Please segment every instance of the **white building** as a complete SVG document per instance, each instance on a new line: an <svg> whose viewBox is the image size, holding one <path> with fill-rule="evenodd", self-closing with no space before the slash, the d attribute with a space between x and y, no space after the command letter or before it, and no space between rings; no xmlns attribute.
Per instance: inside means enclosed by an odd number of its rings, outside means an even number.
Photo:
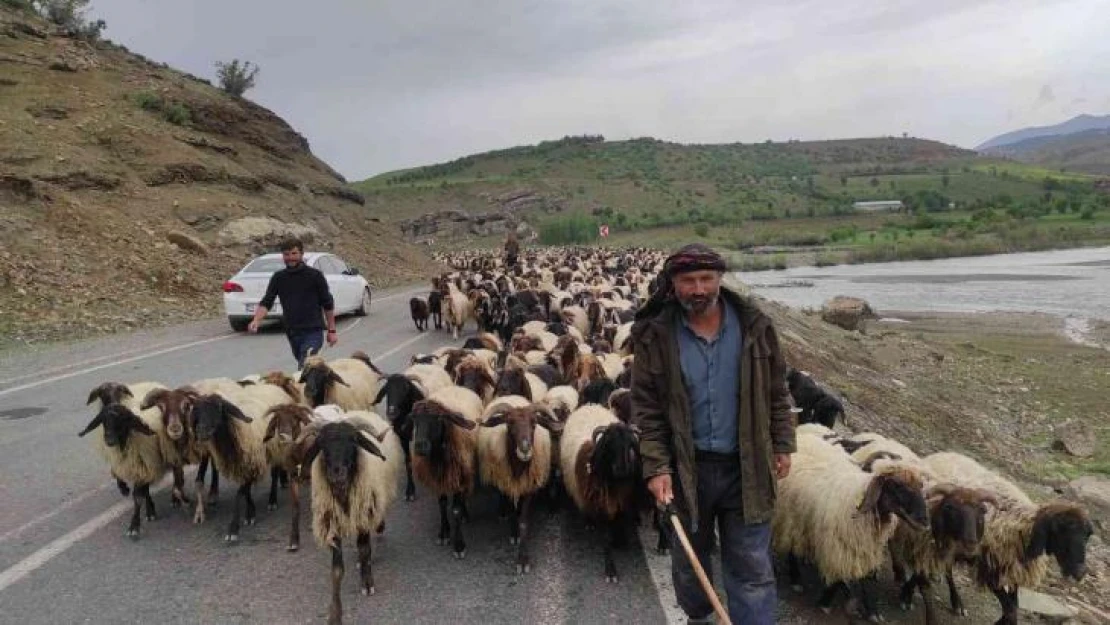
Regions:
<svg viewBox="0 0 1110 625"><path fill-rule="evenodd" d="M882 201L858 201L853 203L853 207L856 211L867 212L899 211L904 208L903 203L899 200L886 200Z"/></svg>

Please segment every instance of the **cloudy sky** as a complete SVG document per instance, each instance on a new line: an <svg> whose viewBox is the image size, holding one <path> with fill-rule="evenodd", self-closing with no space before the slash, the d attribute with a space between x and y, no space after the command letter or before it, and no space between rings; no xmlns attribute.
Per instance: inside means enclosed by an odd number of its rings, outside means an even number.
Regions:
<svg viewBox="0 0 1110 625"><path fill-rule="evenodd" d="M707 143L911 134L971 147L996 134L1024 126L1057 123L1080 113L1110 114L1110 0L330 0L93 0L91 15L108 21L106 36L148 56L201 76L214 76L213 62L238 57L260 64L259 85L247 96L280 114L310 140L314 152L353 180L393 169L441 161L475 152L575 134L602 134L611 139L647 136L676 141Z"/></svg>

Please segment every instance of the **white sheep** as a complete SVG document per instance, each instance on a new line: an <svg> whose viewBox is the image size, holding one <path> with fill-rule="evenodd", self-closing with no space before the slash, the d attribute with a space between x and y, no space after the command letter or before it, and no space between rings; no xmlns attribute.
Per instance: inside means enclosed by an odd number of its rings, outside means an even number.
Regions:
<svg viewBox="0 0 1110 625"><path fill-rule="evenodd" d="M163 430L161 410L155 407L142 410L140 405L147 394L166 387L156 382L141 382L128 385L109 383L98 387L91 392L87 404L97 404L97 414L78 435L82 437L98 428L102 431L90 439L95 450L109 465L112 474L117 480L131 485L134 509L126 535L134 539L139 538L141 506L145 501L147 521L152 521L157 518L154 504L149 492L150 485L161 479L170 468L162 455L158 436Z"/></svg>
<svg viewBox="0 0 1110 625"><path fill-rule="evenodd" d="M304 394L308 405L335 404L347 410L372 410L382 374L363 352L355 352L351 357L325 361L319 357L311 357L306 360L299 381L304 384Z"/></svg>
<svg viewBox="0 0 1110 625"><path fill-rule="evenodd" d="M464 293L458 289L452 281L448 286L448 292L444 300L444 313L445 320L452 333L453 339L457 340L460 331L468 320L473 318L473 305Z"/></svg>
<svg viewBox="0 0 1110 625"><path fill-rule="evenodd" d="M871 585L875 574L885 560L886 547L900 520L920 530L929 524L922 492L923 480L917 472L899 467L872 474L863 472L843 450L817 436L803 435L797 437L797 449L789 476L778 483L778 497L772 522L772 533L775 552L789 556L791 582L797 587L799 573L797 559L806 559L814 563L827 586L819 604L827 614L838 592L853 582L867 582L861 589L865 615L873 620L877 618Z"/></svg>
<svg viewBox="0 0 1110 625"><path fill-rule="evenodd" d="M344 420L312 427L300 443L306 446L303 464L311 475L313 533L318 545L329 547L332 553L332 599L329 609L329 623L340 623L342 619L341 586L344 571L341 540L355 538L358 546L361 591L364 595L375 594L371 563L371 531L383 532L386 513L396 497L403 458L399 440L387 422L376 414L366 411L351 411Z"/></svg>
<svg viewBox="0 0 1110 625"><path fill-rule="evenodd" d="M521 396L498 397L487 407L480 421L478 431L478 456L480 473L483 482L496 488L506 499L511 511L510 524L510 543L518 545L517 570L520 575L529 572L531 565L526 546L533 496L548 483L552 464L552 433L561 430L562 424L546 407Z"/></svg>

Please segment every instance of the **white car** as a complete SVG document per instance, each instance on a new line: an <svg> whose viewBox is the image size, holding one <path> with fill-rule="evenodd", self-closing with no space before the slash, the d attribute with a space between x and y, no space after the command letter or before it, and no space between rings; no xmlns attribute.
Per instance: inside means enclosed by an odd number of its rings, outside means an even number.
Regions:
<svg viewBox="0 0 1110 625"><path fill-rule="evenodd" d="M225 312L232 328L236 331L244 331L253 317L258 304L264 296L271 277L277 271L285 267L281 253L258 256L223 284ZM361 316L368 314L371 304L371 289L366 279L333 253L306 252L302 260L309 266L317 269L324 274L335 303L335 315L350 314ZM282 314L280 298L267 313L265 319L280 319Z"/></svg>

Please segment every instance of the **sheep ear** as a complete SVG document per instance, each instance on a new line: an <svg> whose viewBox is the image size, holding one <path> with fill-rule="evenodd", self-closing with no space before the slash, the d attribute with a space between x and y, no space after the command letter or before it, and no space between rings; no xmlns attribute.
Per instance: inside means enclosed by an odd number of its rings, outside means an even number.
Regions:
<svg viewBox="0 0 1110 625"><path fill-rule="evenodd" d="M887 480L887 476L875 476L870 482L858 507L857 511L861 513L869 513L875 511L884 486Z"/></svg>
<svg viewBox="0 0 1110 625"><path fill-rule="evenodd" d="M145 396L140 405L140 410L146 410L158 404L160 408L164 410L164 402L169 392L167 389L156 389L151 391Z"/></svg>
<svg viewBox="0 0 1110 625"><path fill-rule="evenodd" d="M275 435L277 430L278 423L277 419L271 419L267 426L264 436L263 441L267 442L272 439ZM273 414L274 410L272 409L266 413L268 415Z"/></svg>
<svg viewBox="0 0 1110 625"><path fill-rule="evenodd" d="M364 436L357 435L356 441L359 446L360 447L369 453L385 461L387 460L385 456L375 444Z"/></svg>
<svg viewBox="0 0 1110 625"><path fill-rule="evenodd" d="M221 399L222 407L225 414L229 417L237 419L247 423L252 423L252 418L244 414L239 407L225 399Z"/></svg>
<svg viewBox="0 0 1110 625"><path fill-rule="evenodd" d="M599 426L594 429L591 437L592 441L596 445L601 436L608 430L608 426Z"/></svg>
<svg viewBox="0 0 1110 625"><path fill-rule="evenodd" d="M148 436L152 436L156 433L152 428L140 419L136 417L133 423L133 430Z"/></svg>
<svg viewBox="0 0 1110 625"><path fill-rule="evenodd" d="M456 413L447 413L442 416L455 426L456 426L466 430L472 430L478 427L476 423L467 419Z"/></svg>
<svg viewBox="0 0 1110 625"><path fill-rule="evenodd" d="M102 424L103 418L102 414L98 413L81 432L77 433L79 437L82 437Z"/></svg>
<svg viewBox="0 0 1110 625"><path fill-rule="evenodd" d="M563 432L564 424L560 421L551 413L546 410L541 409L536 411L535 415L537 422L551 433L558 433Z"/></svg>
<svg viewBox="0 0 1110 625"><path fill-rule="evenodd" d="M507 416L503 411L492 415L482 422L480 424L481 427L495 427L503 425L507 422Z"/></svg>
<svg viewBox="0 0 1110 625"><path fill-rule="evenodd" d="M332 371L329 375L329 379L341 385L345 386L349 388L350 385L343 380L339 375Z"/></svg>
<svg viewBox="0 0 1110 625"><path fill-rule="evenodd" d="M319 453L320 449L317 440L313 440L312 444L308 447L300 464L300 468L299 472L302 477L306 474L306 471L311 471L311 466L316 457Z"/></svg>
<svg viewBox="0 0 1110 625"><path fill-rule="evenodd" d="M1023 556L1023 562L1027 564L1031 561L1045 553L1047 545L1048 536L1051 529L1052 519L1047 516L1041 516L1035 520L1030 537Z"/></svg>
<svg viewBox="0 0 1110 625"><path fill-rule="evenodd" d="M388 390L390 383L387 377L385 382L381 388L372 402L372 405L376 405L380 403Z"/></svg>
<svg viewBox="0 0 1110 625"><path fill-rule="evenodd" d="M87 400L86 405L90 405L95 401L102 398L102 393L104 386L102 385L91 390L88 396Z"/></svg>

